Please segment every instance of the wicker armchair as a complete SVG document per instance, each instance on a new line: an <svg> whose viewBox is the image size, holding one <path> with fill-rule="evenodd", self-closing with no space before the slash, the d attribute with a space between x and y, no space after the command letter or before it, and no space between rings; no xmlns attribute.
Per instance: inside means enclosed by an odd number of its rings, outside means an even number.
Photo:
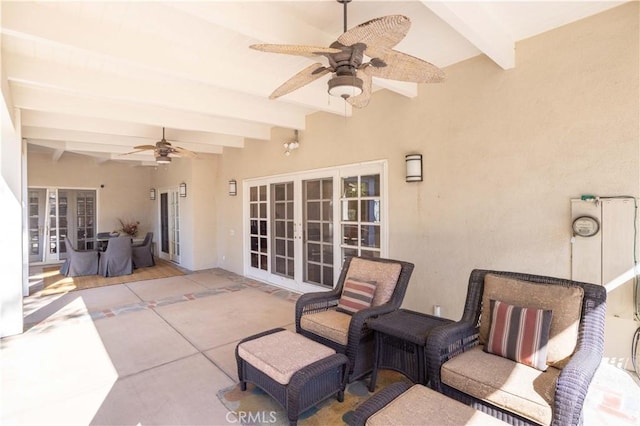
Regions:
<svg viewBox="0 0 640 426"><path fill-rule="evenodd" d="M602 358L604 343L604 320L606 308L606 291L603 286L549 277L510 272L475 270L470 275L464 312L460 321L437 328L431 334L425 352L430 385L433 389L511 424L531 424L576 425L582 423L582 408L589 386ZM474 396L460 389L460 383L452 380L451 365L469 364L475 353L485 361L484 367L472 366L471 377L463 377L466 384L479 379L484 370L496 382L497 364L512 361L482 351L478 348L481 331L483 293L487 285L485 280L490 273L494 282L514 282L508 280L517 280L538 284L543 293L552 293L562 287L568 291L584 291L580 305L572 307L576 311L575 348L559 365L548 367L546 371L536 373L528 372L535 378L532 382L524 384L530 394L542 401L539 408L545 412L536 417L508 405L487 402L487 398ZM534 369L514 363L503 375L513 381L518 368ZM492 394L508 393L505 388L491 389ZM562 314L562 309L555 313ZM547 420L540 421L541 416Z"/></svg>
<svg viewBox="0 0 640 426"><path fill-rule="evenodd" d="M366 321L370 318L397 310L401 305L414 267L412 263L390 259L350 257L345 260L337 285L332 291L304 294L297 300L295 314L296 332L345 354L349 360L349 383L371 372L373 367L374 347L373 332L367 328ZM336 311L346 279L355 278L378 282L372 306L358 311L351 315ZM331 333L321 333L309 326L310 320L317 324L328 319L327 328ZM391 294L383 295L383 287ZM332 335L337 329L339 336Z"/></svg>

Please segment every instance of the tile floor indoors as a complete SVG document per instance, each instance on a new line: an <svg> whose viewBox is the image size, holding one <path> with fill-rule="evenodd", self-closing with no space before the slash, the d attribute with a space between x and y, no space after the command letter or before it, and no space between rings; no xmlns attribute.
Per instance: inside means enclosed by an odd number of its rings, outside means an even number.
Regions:
<svg viewBox="0 0 640 426"><path fill-rule="evenodd" d="M253 333L279 326L293 329L295 294L218 269L190 273L183 276L122 284L44 297L35 294L25 299L25 333L0 340L0 424L74 424L129 425L164 424L181 425L204 424L217 425L237 423L217 398L217 391L237 382L234 351L237 341ZM627 373L612 367L596 376L594 392L585 409L585 424L639 424L637 400L633 395L639 389ZM35 286L41 278L37 267L32 269L32 279ZM612 403L611 388L621 393Z"/></svg>

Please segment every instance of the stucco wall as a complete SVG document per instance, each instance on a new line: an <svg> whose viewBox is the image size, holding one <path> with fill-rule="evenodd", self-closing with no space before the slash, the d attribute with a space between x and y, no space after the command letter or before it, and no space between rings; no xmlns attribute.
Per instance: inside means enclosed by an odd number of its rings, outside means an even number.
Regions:
<svg viewBox="0 0 640 426"><path fill-rule="evenodd" d="M504 71L482 55L446 69L447 82L436 85L420 85L418 98L409 99L384 91L375 93L369 106L347 118L321 113L310 116L301 137L301 148L289 157L282 156L282 142L291 138L293 132L275 128L271 142L248 141L244 149L227 149L221 158L218 193L225 194L227 179L241 179L383 158L389 161L390 256L415 262L416 266L405 300L405 308L430 312L434 304L441 304L443 316L458 318L462 311L470 271L474 268L503 269L563 277L570 277L570 199L585 194L639 196L640 177L639 122L639 57L638 2L632 3L518 43L516 69ZM241 199L237 197L220 206L219 264L235 272L242 273ZM404 183L404 155L411 152L423 153L425 181L417 184Z"/></svg>
<svg viewBox="0 0 640 426"><path fill-rule="evenodd" d="M177 190L180 183L184 182L187 186L187 196L179 199L181 222L180 236L181 242L181 266L191 270L198 270L216 267L218 261L216 240L218 233L216 226L216 176L218 165L218 155L209 155L201 154L195 159L174 158L171 164L152 168L150 185L159 191L166 190ZM151 216L156 235L159 235L159 197L152 205Z"/></svg>
<svg viewBox="0 0 640 426"><path fill-rule="evenodd" d="M150 168L144 167L134 167L130 164L111 162L98 163L90 157L65 152L58 161L54 161L51 154L31 151L28 154L28 174L27 187L47 187L54 188L59 187L79 189L93 189L97 190L98 214L98 232L112 231L121 228L118 219L140 221L139 235L143 236L147 231L151 231L151 203L149 199L150 177Z"/></svg>
<svg viewBox="0 0 640 426"><path fill-rule="evenodd" d="M65 152L58 161L53 161L51 155L35 151L29 154L28 187L60 187L84 189L96 189L98 197L98 231L108 231L119 228L118 218L140 220L139 237L150 231L155 232L154 240L159 239L159 196L155 202L149 199L149 189L153 187L158 191L172 189L177 190L180 183L184 181L187 185L187 198L180 198L181 218L181 265L190 270L197 270L215 267L217 262L216 246L213 242L217 236L215 225L215 181L218 155L203 155L194 160L174 158L171 164L154 167L136 167L132 164L126 163L107 162L99 164L92 158Z"/></svg>

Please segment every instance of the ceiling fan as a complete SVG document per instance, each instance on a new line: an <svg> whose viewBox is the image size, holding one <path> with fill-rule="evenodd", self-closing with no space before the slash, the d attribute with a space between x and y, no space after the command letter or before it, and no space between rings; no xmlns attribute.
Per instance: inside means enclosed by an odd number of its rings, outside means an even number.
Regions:
<svg viewBox="0 0 640 426"><path fill-rule="evenodd" d="M159 164L166 164L170 163L172 159L169 155L182 156L192 158L197 156L195 153L184 148L173 145L165 139L165 129L163 126L162 131L162 139L154 145L142 145L134 147L135 151L128 152L122 155L127 155L149 150L153 150L155 155L156 161Z"/></svg>
<svg viewBox="0 0 640 426"><path fill-rule="evenodd" d="M321 47L302 45L255 44L249 47L261 51L310 57L325 56L328 61L328 66L318 63L313 64L296 74L276 89L268 98L274 99L289 93L314 81L328 73L333 73L328 83L328 94L341 97L353 106L361 108L369 104L372 88L372 77L419 83L432 83L444 81L444 72L434 65L421 59L392 49L396 45L406 36L411 24L408 17L401 15L390 15L373 19L347 30L347 4L352 0L335 0L343 5L344 33L328 47ZM371 58L365 62L365 57Z"/></svg>

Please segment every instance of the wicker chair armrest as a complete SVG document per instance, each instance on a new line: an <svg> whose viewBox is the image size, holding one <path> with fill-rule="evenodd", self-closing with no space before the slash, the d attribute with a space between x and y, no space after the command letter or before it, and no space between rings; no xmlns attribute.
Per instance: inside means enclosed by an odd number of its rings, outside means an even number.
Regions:
<svg viewBox="0 0 640 426"><path fill-rule="evenodd" d="M426 366L431 387L438 392L442 392L440 377L440 371L442 364L459 354L468 350L478 344L478 327L471 323L466 321L460 321L443 325L434 328L429 335L425 348Z"/></svg>
<svg viewBox="0 0 640 426"><path fill-rule="evenodd" d="M579 349L574 353L566 366L562 369L556 385L556 390L554 402L554 412L552 425L582 424L581 420L583 404L589 387L594 375L602 360L602 354L588 347L584 347Z"/></svg>
<svg viewBox="0 0 640 426"><path fill-rule="evenodd" d="M368 334L373 332L367 327L367 321L372 318L376 318L377 316L391 312L399 308L393 302L388 302L378 306L374 306L360 310L353 314L349 325L347 346L345 352L349 359L355 359L361 339Z"/></svg>
<svg viewBox="0 0 640 426"><path fill-rule="evenodd" d="M349 327L349 340L354 339L358 341L363 334L370 332L367 326L367 321L372 318L376 318L380 315L392 312L398 308L395 304L389 302L378 306L374 306L360 310L353 314Z"/></svg>
<svg viewBox="0 0 640 426"><path fill-rule="evenodd" d="M300 320L303 315L306 314L325 311L334 307L337 306L341 294L334 290L335 291L306 293L301 295L296 302L295 311L296 332L300 332Z"/></svg>
<svg viewBox="0 0 640 426"><path fill-rule="evenodd" d="M411 385L405 382L397 382L384 388L357 407L349 420L349 426L364 426L369 418L370 417L382 409L392 401L411 387Z"/></svg>

